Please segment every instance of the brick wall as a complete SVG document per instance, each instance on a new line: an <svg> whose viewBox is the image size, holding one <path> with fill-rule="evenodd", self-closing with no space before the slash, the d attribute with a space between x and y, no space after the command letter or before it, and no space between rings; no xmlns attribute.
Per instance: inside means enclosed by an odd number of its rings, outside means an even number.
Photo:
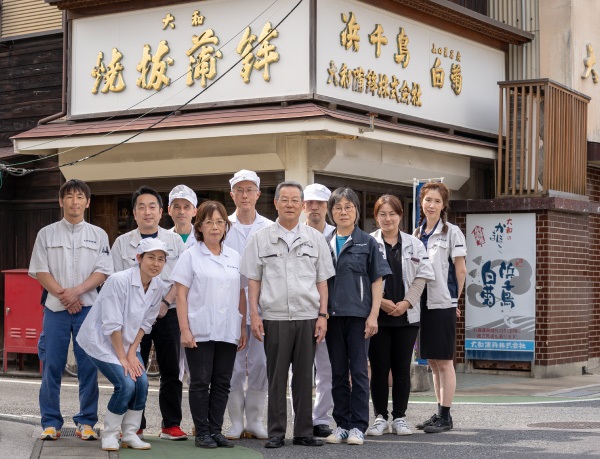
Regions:
<svg viewBox="0 0 600 459"><path fill-rule="evenodd" d="M600 215L596 214L591 214L589 218L589 233L590 237L589 250L589 278L590 300L589 333L589 358L600 358ZM600 203L600 170L598 169L589 167L587 177L587 194L592 202Z"/></svg>

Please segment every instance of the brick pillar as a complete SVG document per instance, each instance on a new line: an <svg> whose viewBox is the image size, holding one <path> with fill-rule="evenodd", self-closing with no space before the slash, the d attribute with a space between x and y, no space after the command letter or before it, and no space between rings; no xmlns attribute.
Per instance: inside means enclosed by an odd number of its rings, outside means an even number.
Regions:
<svg viewBox="0 0 600 459"><path fill-rule="evenodd" d="M583 366L588 367L590 358L598 358L600 351L600 313L599 309L600 293L600 224L600 206L587 201L557 197L541 197L537 198L508 198L489 200L474 200L452 201L449 221L454 222L466 233L466 214L521 213L535 213L537 242L536 257L536 310L535 357L533 371L534 377L552 377L581 374ZM465 364L464 343L464 319L458 321L456 364ZM600 173L597 173L595 185L600 195ZM464 295L460 307L464 312Z"/></svg>

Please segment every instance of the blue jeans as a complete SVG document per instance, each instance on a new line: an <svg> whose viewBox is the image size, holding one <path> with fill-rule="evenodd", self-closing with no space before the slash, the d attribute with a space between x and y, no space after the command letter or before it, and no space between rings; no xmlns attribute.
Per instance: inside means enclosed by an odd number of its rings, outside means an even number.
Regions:
<svg viewBox="0 0 600 459"><path fill-rule="evenodd" d="M129 410L140 411L145 408L149 385L146 372L144 371L141 376L137 377L135 382L129 375L125 377L123 365L100 361L94 358L90 357L91 360L98 369L114 386L114 391L109 401L107 408L109 412L119 415L125 414ZM139 351L136 355L143 366L143 362Z"/></svg>
<svg viewBox="0 0 600 459"><path fill-rule="evenodd" d="M60 391L63 372L65 368L70 340L73 336L74 352L78 368L79 392L80 412L73 417L73 422L94 426L98 419L98 397L97 370L87 355L81 348L75 339L83 322L91 307L83 307L79 313L70 315L67 311L54 312L44 306L43 326L38 345L38 354L42 364L42 379L39 396L39 401L41 416L41 423L43 428L49 427L62 428L64 422L60 410Z"/></svg>

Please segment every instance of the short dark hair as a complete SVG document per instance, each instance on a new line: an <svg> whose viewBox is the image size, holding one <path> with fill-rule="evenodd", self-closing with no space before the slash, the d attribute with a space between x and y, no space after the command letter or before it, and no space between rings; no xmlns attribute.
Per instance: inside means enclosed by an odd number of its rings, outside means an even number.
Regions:
<svg viewBox="0 0 600 459"><path fill-rule="evenodd" d="M88 201L91 197L91 192L90 188L87 183L81 180L77 179L71 179L66 182L60 187L59 192L59 198L62 200L67 193L75 191L83 192L85 195Z"/></svg>
<svg viewBox="0 0 600 459"><path fill-rule="evenodd" d="M360 202L358 197L352 189L348 187L340 187L333 191L329 199L328 204L328 214L331 221L336 222L333 218L332 211L333 207L338 203L345 197L349 202L353 204L356 210L356 218L354 224L357 225L360 218Z"/></svg>
<svg viewBox="0 0 600 459"><path fill-rule="evenodd" d="M301 194L301 200L304 200L304 193L303 188L301 184L295 181L285 181L278 184L275 191L275 195L274 199L278 201L280 193L281 188L286 187L295 187L299 189Z"/></svg>
<svg viewBox="0 0 600 459"><path fill-rule="evenodd" d="M152 195L156 197L160 208L163 209L163 204L162 199L159 193L155 190L145 185L142 186L132 194L132 208L135 209L137 199L140 195L144 194L148 194Z"/></svg>
<svg viewBox="0 0 600 459"><path fill-rule="evenodd" d="M226 223L225 231L220 241L222 244L232 224L228 218L227 212L223 204L217 201L204 201L198 208L196 219L194 225L197 241L204 242L204 236L201 230L202 224L206 219L211 217L215 210L219 212L221 216Z"/></svg>

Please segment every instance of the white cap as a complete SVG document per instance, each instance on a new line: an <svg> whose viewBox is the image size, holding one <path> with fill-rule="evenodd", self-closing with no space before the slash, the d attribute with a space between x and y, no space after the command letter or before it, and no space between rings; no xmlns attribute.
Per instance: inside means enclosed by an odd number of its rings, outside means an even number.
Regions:
<svg viewBox="0 0 600 459"><path fill-rule="evenodd" d="M175 199L185 199L189 201L194 207L197 207L198 203L197 197L195 192L190 188L185 185L178 185L173 188L169 194L169 201L168 205L171 206L171 205Z"/></svg>
<svg viewBox="0 0 600 459"><path fill-rule="evenodd" d="M320 184L315 183L307 186L304 190L304 201L328 201L331 195L331 191L325 186Z"/></svg>
<svg viewBox="0 0 600 459"><path fill-rule="evenodd" d="M145 253L157 250L161 250L168 256L168 252L167 247L165 243L157 238L149 237L141 240L137 248L136 253L139 254Z"/></svg>
<svg viewBox="0 0 600 459"><path fill-rule="evenodd" d="M235 173L233 177L229 180L230 184L232 190L237 183L244 181L250 181L256 184L257 187L260 187L260 179L257 174L253 171L243 169Z"/></svg>

